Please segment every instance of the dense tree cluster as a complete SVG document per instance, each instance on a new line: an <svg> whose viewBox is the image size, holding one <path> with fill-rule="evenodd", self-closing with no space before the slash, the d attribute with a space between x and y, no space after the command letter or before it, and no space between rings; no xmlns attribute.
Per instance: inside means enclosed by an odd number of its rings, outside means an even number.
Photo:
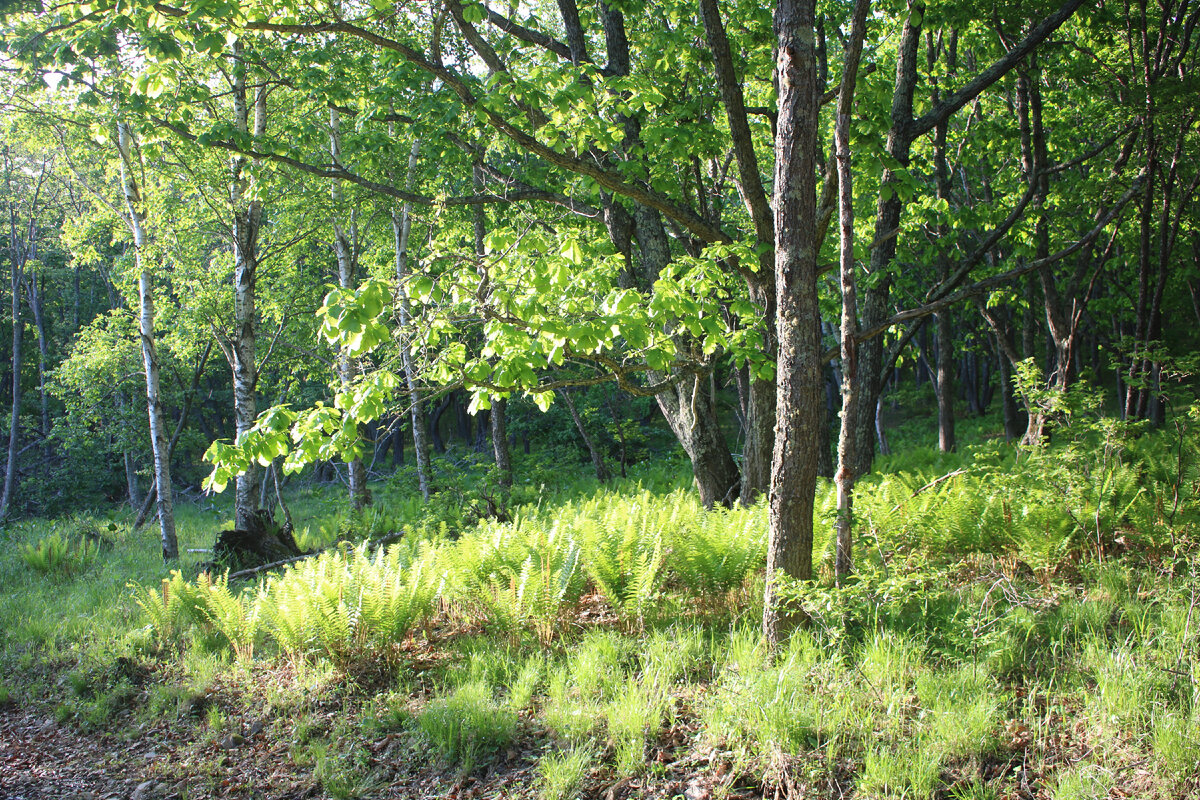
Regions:
<svg viewBox="0 0 1200 800"><path fill-rule="evenodd" d="M839 484L839 573L851 569L852 488L883 447L883 396L909 379L935 386L941 448L955 449L955 402L979 414L996 398L1009 437L1039 443L1052 423L1055 401L1082 374L1111 388L1124 416L1163 420L1168 381L1185 369L1193 328L1166 320L1200 320L1194 285L1200 248L1195 3L1001 2L986 13L965 3L779 0L773 9L741 0L484 3L100 0L11 10L5 22L3 189L12 359L3 379L11 403L2 515L43 502L34 487L112 487L111 464L123 463L121 494L150 507L138 473L151 477L166 558L173 557L172 481L198 481L197 455L208 446L215 489L233 481L238 523L245 524L286 472L341 459L354 506L370 503L366 477L383 444L410 430L420 492L433 491L429 454L451 402L474 413L480 442L491 441L502 484L511 480L509 416L526 431L537 422L509 411L519 402L565 406L600 475L608 471L596 431L626 447L633 398L651 398L690 461L703 503L770 502L767 632L780 630L772 596L781 580L810 578L814 484L821 469Z"/></svg>

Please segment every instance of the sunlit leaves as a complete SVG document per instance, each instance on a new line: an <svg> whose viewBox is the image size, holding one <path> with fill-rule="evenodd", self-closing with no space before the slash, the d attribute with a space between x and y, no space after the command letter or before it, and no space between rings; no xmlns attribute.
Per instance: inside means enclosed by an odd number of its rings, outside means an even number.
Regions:
<svg viewBox="0 0 1200 800"><path fill-rule="evenodd" d="M335 288L326 295L324 303L318 312L322 319L321 333L329 343L340 346L348 356L357 357L364 355L391 337L390 329L383 319L384 311L390 308L392 301L390 290L382 281L371 280L365 283L356 290Z"/></svg>

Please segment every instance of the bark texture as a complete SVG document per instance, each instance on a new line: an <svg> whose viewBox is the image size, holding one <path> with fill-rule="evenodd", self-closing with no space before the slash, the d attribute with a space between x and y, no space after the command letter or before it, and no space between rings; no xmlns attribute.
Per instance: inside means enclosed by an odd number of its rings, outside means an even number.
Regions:
<svg viewBox="0 0 1200 800"><path fill-rule="evenodd" d="M406 202L398 209L392 208L393 233L395 244L395 265L397 282L396 307L402 333L400 343L401 357L409 403L412 434L419 488L423 498L428 502L431 492L430 445L423 398L417 379L416 369L407 332L412 324L411 312L407 290L407 279L409 272L409 243L412 224L411 203ZM414 183L420 144L420 140L414 140L410 150L405 181L406 191L411 191Z"/></svg>
<svg viewBox="0 0 1200 800"><path fill-rule="evenodd" d="M334 238L333 243L337 261L339 285L344 289L353 288L357 251L357 231L355 211L343 212L342 180L334 179L331 185L331 195L334 206L334 216L332 222ZM350 502L354 510L360 510L370 503L365 466L360 456L347 461ZM330 149L333 162L338 165L342 164L340 113L336 108L330 108ZM338 372L343 387L349 386L358 374L359 365L349 354L341 352L338 359ZM341 216L346 212L347 220Z"/></svg>
<svg viewBox="0 0 1200 800"><path fill-rule="evenodd" d="M232 371L236 430L239 438L253 427L257 419L257 304L256 291L259 249L258 243L263 217L262 202L255 197L248 172L249 160L239 155L231 159L231 202L233 210L234 278L234 321L232 335L226 349ZM266 117L266 96L264 87L258 87L251 101L248 95L244 57L240 41L234 44L234 125L240 131L258 137L265 135ZM252 461L247 470L236 477L234 505L236 525L242 529L248 529L251 517L258 508L262 477L261 467Z"/></svg>
<svg viewBox="0 0 1200 800"><path fill-rule="evenodd" d="M818 335L820 316L817 294L815 153L819 106L814 28L815 0L779 0L775 14L779 92L779 114L775 148L775 270L778 310L777 416L769 509L769 531L763 629L768 642L778 643L795 621L778 597L782 576L803 581L812 577L813 516L821 408L820 397L821 355Z"/></svg>
<svg viewBox="0 0 1200 800"><path fill-rule="evenodd" d="M154 463L161 545L164 561L178 560L178 548L173 506L173 492L170 471L170 459L161 403L159 365L156 348L154 323L155 315L152 276L145 262L145 252L148 244L143 201L135 169L136 162L132 129L127 123L122 122L118 124L117 142L122 164L123 193L131 231L133 235L136 266L139 276L139 335L146 380L146 391L150 436Z"/></svg>
<svg viewBox="0 0 1200 800"><path fill-rule="evenodd" d="M858 394L858 357L856 339L858 333L857 290L854 255L853 175L850 144L850 123L857 77L865 33L865 19L871 0L856 0L849 42L845 52L843 74L837 107L834 133L838 183L839 237L839 270L842 307L841 313L842 415L838 443L838 466L835 475L837 500L835 575L840 579L851 572L853 564L853 492L856 476L854 469L854 422L857 418Z"/></svg>

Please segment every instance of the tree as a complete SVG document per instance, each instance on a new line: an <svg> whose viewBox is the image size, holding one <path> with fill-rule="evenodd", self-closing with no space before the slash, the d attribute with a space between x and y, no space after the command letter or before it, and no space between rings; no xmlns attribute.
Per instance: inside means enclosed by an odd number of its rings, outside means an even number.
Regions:
<svg viewBox="0 0 1200 800"><path fill-rule="evenodd" d="M167 561L178 560L179 554L175 525L169 453L161 400L159 364L155 339L155 312L152 274L147 259L149 243L143 197L138 178L140 159L132 129L128 122L117 121L115 141L121 162L122 186L129 228L133 238L134 256L138 275L139 299L139 332L146 382L146 393L163 558Z"/></svg>

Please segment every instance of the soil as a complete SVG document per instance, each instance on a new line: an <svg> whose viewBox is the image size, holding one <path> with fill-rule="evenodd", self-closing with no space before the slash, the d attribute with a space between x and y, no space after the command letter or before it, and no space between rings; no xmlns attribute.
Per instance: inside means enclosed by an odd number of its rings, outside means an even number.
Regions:
<svg viewBox="0 0 1200 800"><path fill-rule="evenodd" d="M240 720L230 721L242 731L216 741L196 739L197 725L183 720L138 726L129 718L114 720L113 732L90 732L11 705L0 709L0 800L188 800L192 798L236 798L240 800L298 800L330 797L314 775L312 766L297 767L289 756L290 736L282 735L287 722L272 726ZM384 734L362 743L372 780L361 797L391 800L498 798L528 800L537 797L537 763L543 755L546 740L526 739L466 776L444 768L430 754L413 752L413 739L400 734ZM709 800L717 784L724 784L727 799L761 797L762 785L738 788L724 775L725 760L691 755L675 761L693 732L681 726L665 731L647 755L664 767L658 776L616 780L599 769L587 777L582 797L627 800L634 798ZM332 708L327 711L331 719L342 712Z"/></svg>
<svg viewBox="0 0 1200 800"><path fill-rule="evenodd" d="M191 735L195 726L180 724L135 725L129 720L114 720L113 731L94 733L56 722L52 717L11 706L0 708L0 800L182 800L186 798L253 798L259 800L322 796L313 778L294 773L286 752L273 753L259 730L253 740L238 735L200 748ZM271 770L270 762L286 764L288 769L282 773Z"/></svg>

